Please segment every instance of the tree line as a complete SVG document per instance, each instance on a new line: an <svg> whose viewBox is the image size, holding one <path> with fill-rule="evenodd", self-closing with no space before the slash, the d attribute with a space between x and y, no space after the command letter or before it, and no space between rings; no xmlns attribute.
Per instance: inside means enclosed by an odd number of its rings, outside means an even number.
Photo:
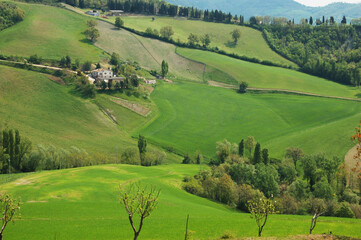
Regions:
<svg viewBox="0 0 361 240"><path fill-rule="evenodd" d="M22 9L18 8L15 4L8 2L1 2L0 5L0 31L13 25L17 23L18 22L22 21L24 17L24 13Z"/></svg>
<svg viewBox="0 0 361 240"><path fill-rule="evenodd" d="M193 194L215 200L237 208L249 213L248 202L262 198L271 198L275 200L275 207L278 212L284 214L314 214L314 204L324 209L326 216L361 218L361 197L355 187L361 191L361 181L352 183L349 177L350 173L341 159L334 157L327 157L323 154L305 155L301 148L293 147L287 148L283 159L270 158L268 148L262 148L260 143L256 142L254 137L250 136L237 144L233 144L226 140L217 143L217 149L216 156L210 160L211 169L201 171L193 177L185 177L183 186L185 190ZM187 160L188 154L182 163L192 163L197 161Z"/></svg>

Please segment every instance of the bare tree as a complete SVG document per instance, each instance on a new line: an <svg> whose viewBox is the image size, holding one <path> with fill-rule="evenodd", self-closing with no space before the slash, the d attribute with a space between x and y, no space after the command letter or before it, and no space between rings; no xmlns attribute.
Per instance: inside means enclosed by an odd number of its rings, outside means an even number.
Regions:
<svg viewBox="0 0 361 240"><path fill-rule="evenodd" d="M14 221L14 217L20 210L20 201L18 201L12 198L10 195L6 194L1 194L0 192L0 211L2 216L1 221L2 219L2 226L0 232L0 240L4 239L3 238L3 233L6 227L9 222Z"/></svg>
<svg viewBox="0 0 361 240"><path fill-rule="evenodd" d="M311 203L312 205L311 207L314 213L313 217L312 217L310 229L310 234L312 234L312 232L316 226L317 221L318 217L319 217L325 213L326 211L326 206L323 200L321 199L313 199Z"/></svg>
<svg viewBox="0 0 361 240"><path fill-rule="evenodd" d="M274 214L276 213L275 208L275 207L271 199L263 198L252 201L248 201L248 208L250 213L252 214L251 217L255 219L258 226L259 231L258 232L258 236L261 237L262 232L265 225L267 221L269 215Z"/></svg>
<svg viewBox="0 0 361 240"><path fill-rule="evenodd" d="M134 232L134 240L137 239L143 226L144 220L145 218L149 217L153 210L156 208L161 190L154 187L153 186L149 187L143 187L139 184L133 183L126 187L120 187L121 197L121 201L124 205L129 218L130 224ZM135 224L135 216L139 216L139 225L137 230Z"/></svg>

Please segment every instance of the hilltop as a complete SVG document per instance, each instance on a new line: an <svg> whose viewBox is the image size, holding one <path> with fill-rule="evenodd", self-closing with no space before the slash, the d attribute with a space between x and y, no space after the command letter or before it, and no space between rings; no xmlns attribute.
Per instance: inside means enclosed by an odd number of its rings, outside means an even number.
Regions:
<svg viewBox="0 0 361 240"><path fill-rule="evenodd" d="M196 1L184 0L169 0L168 2L178 5L187 6L193 6L202 9L216 9L244 16L247 20L252 16L269 16L284 17L298 21L303 18L307 18L310 16L318 17L327 16L334 16L336 20L341 20L344 15L348 18L360 18L361 4L339 3L332 4L322 7L309 7L292 0L274 0L270 1L264 0L200 0Z"/></svg>

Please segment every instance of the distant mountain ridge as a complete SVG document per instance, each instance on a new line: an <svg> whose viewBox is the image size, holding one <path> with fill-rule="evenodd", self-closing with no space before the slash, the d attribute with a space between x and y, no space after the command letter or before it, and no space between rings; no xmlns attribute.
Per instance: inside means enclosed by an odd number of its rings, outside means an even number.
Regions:
<svg viewBox="0 0 361 240"><path fill-rule="evenodd" d="M339 21L345 15L348 20L361 17L361 4L341 3L335 3L322 7L309 7L292 0L168 0L169 3L185 6L191 6L203 9L217 9L234 14L241 15L248 19L252 16L269 16L284 17L298 21L303 18L308 18L311 16L315 19L324 16L328 18L332 16Z"/></svg>

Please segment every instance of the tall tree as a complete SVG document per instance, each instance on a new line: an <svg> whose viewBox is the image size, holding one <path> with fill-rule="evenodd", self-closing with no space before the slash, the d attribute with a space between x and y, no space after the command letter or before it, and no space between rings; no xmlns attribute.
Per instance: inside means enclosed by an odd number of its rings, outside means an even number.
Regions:
<svg viewBox="0 0 361 240"><path fill-rule="evenodd" d="M243 138L239 144L238 152L240 157L243 157L244 155L244 146L245 148L244 144L244 140Z"/></svg>
<svg viewBox="0 0 361 240"><path fill-rule="evenodd" d="M252 155L252 151L253 149L255 144L255 140L253 136L248 136L248 137L245 142L245 148L248 150L249 154L249 155L250 160Z"/></svg>
<svg viewBox="0 0 361 240"><path fill-rule="evenodd" d="M161 66L162 76L165 77L168 73L168 63L164 60L163 59Z"/></svg>
<svg viewBox="0 0 361 240"><path fill-rule="evenodd" d="M313 20L312 15L309 20L309 24L312 25L313 25Z"/></svg>
<svg viewBox="0 0 361 240"><path fill-rule="evenodd" d="M293 161L296 169L297 166L297 161L301 159L304 155L303 150L297 147L290 147L286 149L286 151L285 156L291 158L292 158Z"/></svg>
<svg viewBox="0 0 361 240"><path fill-rule="evenodd" d="M15 144L13 130L9 130L8 134L9 138L9 143L8 147L9 149L8 153L10 156L11 165L14 167L16 163L15 162Z"/></svg>
<svg viewBox="0 0 361 240"><path fill-rule="evenodd" d="M203 47L208 47L211 42L209 34L204 34L206 35L201 36L201 40Z"/></svg>
<svg viewBox="0 0 361 240"><path fill-rule="evenodd" d="M253 159L253 164L257 164L262 162L261 149L260 143L257 142L255 148Z"/></svg>
<svg viewBox="0 0 361 240"><path fill-rule="evenodd" d="M146 152L147 142L144 136L140 135L139 134L138 145L138 149L139 149L141 164L144 160L145 154Z"/></svg>
<svg viewBox="0 0 361 240"><path fill-rule="evenodd" d="M170 39L171 37L174 33L173 28L170 26L165 26L160 29L160 33L163 38Z"/></svg>
<svg viewBox="0 0 361 240"><path fill-rule="evenodd" d="M267 150L266 148L262 150L262 157L264 164L267 164L265 165L269 164L269 157L268 148Z"/></svg>
<svg viewBox="0 0 361 240"><path fill-rule="evenodd" d="M347 21L345 16L344 15L341 21L341 24L346 24L347 22Z"/></svg>

